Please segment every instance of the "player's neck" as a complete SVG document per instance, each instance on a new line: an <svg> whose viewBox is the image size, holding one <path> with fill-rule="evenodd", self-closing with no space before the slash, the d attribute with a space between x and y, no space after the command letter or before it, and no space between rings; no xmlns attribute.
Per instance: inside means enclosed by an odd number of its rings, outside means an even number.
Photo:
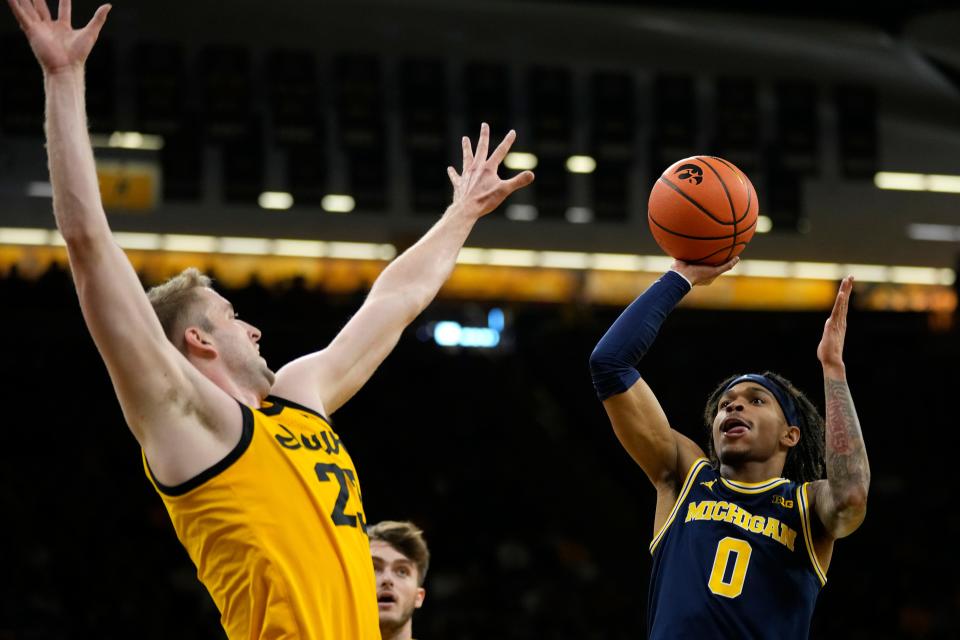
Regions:
<svg viewBox="0 0 960 640"><path fill-rule="evenodd" d="M232 376L218 361L207 363L194 363L201 373L229 395L241 403L250 407L259 408L263 399L256 389L243 384Z"/></svg>
<svg viewBox="0 0 960 640"><path fill-rule="evenodd" d="M783 462L777 459L773 459L765 461L749 461L736 465L732 465L720 464L720 473L723 478L730 480L747 483L760 483L772 479L780 477L783 471Z"/></svg>
<svg viewBox="0 0 960 640"><path fill-rule="evenodd" d="M392 629L387 629L381 628L382 640L412 640L412 617L405 624L398 628Z"/></svg>
<svg viewBox="0 0 960 640"><path fill-rule="evenodd" d="M253 389L241 384L227 376L222 381L214 380L215 384L225 391L233 398L245 405L256 408L260 408L262 399L259 393Z"/></svg>

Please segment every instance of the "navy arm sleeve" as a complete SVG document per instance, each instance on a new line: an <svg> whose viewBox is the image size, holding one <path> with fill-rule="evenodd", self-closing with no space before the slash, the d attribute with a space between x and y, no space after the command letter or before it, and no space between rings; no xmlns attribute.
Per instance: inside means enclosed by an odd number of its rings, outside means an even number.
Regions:
<svg viewBox="0 0 960 640"><path fill-rule="evenodd" d="M590 371L598 397L603 400L627 390L640 378L637 365L656 337L663 322L667 316L692 287L685 277L672 270L667 272L656 281L623 312L597 344L590 358Z"/></svg>

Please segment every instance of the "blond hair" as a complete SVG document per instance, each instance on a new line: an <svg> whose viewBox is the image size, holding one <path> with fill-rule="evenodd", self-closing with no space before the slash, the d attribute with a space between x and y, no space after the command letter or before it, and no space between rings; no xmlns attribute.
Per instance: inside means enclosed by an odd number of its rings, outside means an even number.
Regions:
<svg viewBox="0 0 960 640"><path fill-rule="evenodd" d="M421 529L411 522L407 521L383 521L367 527L368 538L372 541L379 541L387 543L403 555L415 563L417 571L418 586L423 585L429 566L430 554Z"/></svg>
<svg viewBox="0 0 960 640"><path fill-rule="evenodd" d="M181 351L185 351L184 329L192 324L199 325L204 331L212 331L213 327L203 311L195 304L200 300L196 290L200 288L210 287L212 283L211 279L191 266L165 282L150 289L146 294L169 340Z"/></svg>

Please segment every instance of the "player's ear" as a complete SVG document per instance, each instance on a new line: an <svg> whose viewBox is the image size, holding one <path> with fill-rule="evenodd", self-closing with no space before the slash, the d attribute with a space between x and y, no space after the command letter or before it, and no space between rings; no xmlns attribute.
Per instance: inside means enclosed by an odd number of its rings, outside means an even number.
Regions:
<svg viewBox="0 0 960 640"><path fill-rule="evenodd" d="M217 351L212 342L208 333L203 331L199 326L188 326L184 331L184 341L187 353L205 359L217 356Z"/></svg>
<svg viewBox="0 0 960 640"><path fill-rule="evenodd" d="M415 608L418 609L421 607L425 598L425 589L421 587L418 588L414 603Z"/></svg>
<svg viewBox="0 0 960 640"><path fill-rule="evenodd" d="M780 440L783 445L789 448L796 446L799 442L801 437L801 433L799 428L795 426L788 426L781 436Z"/></svg>

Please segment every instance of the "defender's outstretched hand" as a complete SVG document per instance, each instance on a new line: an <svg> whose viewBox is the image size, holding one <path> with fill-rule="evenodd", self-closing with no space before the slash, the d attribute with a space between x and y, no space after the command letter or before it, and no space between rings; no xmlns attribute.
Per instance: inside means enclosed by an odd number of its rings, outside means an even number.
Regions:
<svg viewBox="0 0 960 640"><path fill-rule="evenodd" d="M478 218L494 210L513 192L531 183L535 175L530 171L525 171L508 180L501 180L497 174L498 167L508 152L516 138L516 132L512 129L488 158L487 157L490 133L488 124L483 123L475 155L473 152L469 138L464 136L462 140L463 154L462 174L458 174L453 167L448 167L448 174L454 189L453 204L461 205L470 213Z"/></svg>
<svg viewBox="0 0 960 640"><path fill-rule="evenodd" d="M53 74L61 71L82 67L94 45L112 7L108 4L100 6L88 24L82 29L73 29L71 25L71 0L60 0L57 19L53 19L45 0L7 0L22 30L26 33L33 51L41 65L45 74Z"/></svg>
<svg viewBox="0 0 960 640"><path fill-rule="evenodd" d="M823 336L817 350L818 358L825 369L832 368L842 372L844 366L842 355L847 323L847 314L853 283L853 276L848 276L842 280L831 314L825 324Z"/></svg>
<svg viewBox="0 0 960 640"><path fill-rule="evenodd" d="M671 270L678 272L686 278L693 286L700 285L708 285L714 281L719 276L735 267L740 261L740 257L735 257L724 263L716 266L700 264L690 263L680 260L675 260L671 266Z"/></svg>

